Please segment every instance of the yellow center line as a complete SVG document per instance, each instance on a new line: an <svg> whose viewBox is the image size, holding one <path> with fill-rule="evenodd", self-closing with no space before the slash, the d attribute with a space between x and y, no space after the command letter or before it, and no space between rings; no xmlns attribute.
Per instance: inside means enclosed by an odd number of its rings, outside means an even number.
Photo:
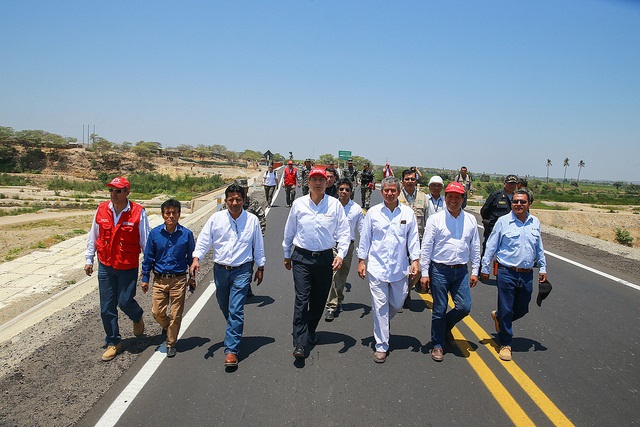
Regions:
<svg viewBox="0 0 640 427"><path fill-rule="evenodd" d="M554 425L568 426L574 425L514 361L506 362L500 360L497 351L498 345L490 336L470 315L462 320L476 336L481 344L486 347L518 384ZM513 397L478 354L470 349L460 347L459 342L468 342L459 330L454 327L452 331L456 340L456 345L465 356L467 360L496 400L515 425L535 425ZM430 294L419 294L424 301L432 304L432 298ZM453 300L449 298L449 307L454 308Z"/></svg>

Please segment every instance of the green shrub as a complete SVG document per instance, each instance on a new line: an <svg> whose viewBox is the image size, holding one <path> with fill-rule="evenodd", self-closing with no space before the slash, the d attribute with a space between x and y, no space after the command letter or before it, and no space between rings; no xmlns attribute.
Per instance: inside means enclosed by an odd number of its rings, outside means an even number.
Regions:
<svg viewBox="0 0 640 427"><path fill-rule="evenodd" d="M628 246L632 246L633 238L630 234L628 230L617 228L615 230L616 235L615 238L617 242L623 245Z"/></svg>

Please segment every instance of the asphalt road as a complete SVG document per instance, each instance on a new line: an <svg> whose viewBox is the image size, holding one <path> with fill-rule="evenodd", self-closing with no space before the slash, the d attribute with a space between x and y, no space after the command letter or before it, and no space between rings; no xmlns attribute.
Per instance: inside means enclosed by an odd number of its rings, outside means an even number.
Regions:
<svg viewBox="0 0 640 427"><path fill-rule="evenodd" d="M528 315L514 324L513 361L505 363L497 359L494 328L489 314L496 306L497 293L494 284L480 284L472 290L473 304L471 315L454 330L457 345L448 349L442 364L430 360L430 297L412 292L412 307L392 320L390 354L385 364L373 363L373 324L368 284L357 276L354 259L343 311L333 323L320 322L317 343L302 366L295 363L292 354L293 283L291 273L282 267L282 232L288 211L284 206L284 194L280 191L274 208L269 212L266 239L267 264L264 283L253 291L258 295L249 301L245 310L246 323L238 370L225 371L223 342L225 322L213 295L183 334L178 344L178 356L169 360L151 348L94 407L77 425L94 425L107 412L102 425L265 425L272 426L473 425L598 425L628 425L640 423L640 321L640 291L605 278L548 255L548 274L555 288L540 309L533 300ZM567 248L566 241L559 250L567 257L577 255L596 270L598 256ZM146 383L139 378L155 361L158 366ZM639 278L621 270L619 275L640 285ZM136 385L140 390L137 396L120 394ZM205 285L198 288L198 302L208 293ZM615 261L602 268L615 275ZM553 238L544 248L554 253ZM189 306L197 305L196 298L189 298Z"/></svg>

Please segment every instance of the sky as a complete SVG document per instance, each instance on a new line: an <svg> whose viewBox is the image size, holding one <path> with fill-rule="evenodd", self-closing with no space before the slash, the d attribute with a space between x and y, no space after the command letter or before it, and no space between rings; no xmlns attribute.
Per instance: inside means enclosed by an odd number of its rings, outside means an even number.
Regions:
<svg viewBox="0 0 640 427"><path fill-rule="evenodd" d="M0 6L0 125L18 130L39 129L83 140L83 123L111 142L155 141L166 147L222 144L232 151L270 151L299 159L346 150L380 164L456 169L465 164L472 174L491 173L545 177L547 159L551 160L550 177L563 178L565 157L569 159L567 178L576 179L580 159L585 163L579 179L640 182L640 1L622 0L391 0L296 0L170 1L4 0Z"/></svg>

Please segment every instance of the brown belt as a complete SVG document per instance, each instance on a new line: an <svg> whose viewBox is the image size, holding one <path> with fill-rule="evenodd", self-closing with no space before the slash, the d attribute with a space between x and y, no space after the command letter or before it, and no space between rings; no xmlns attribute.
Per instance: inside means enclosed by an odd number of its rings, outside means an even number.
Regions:
<svg viewBox="0 0 640 427"><path fill-rule="evenodd" d="M528 273L533 271L533 269L529 268L530 269L525 268L521 268L508 266L500 264L497 264L501 267L503 267L519 273Z"/></svg>

